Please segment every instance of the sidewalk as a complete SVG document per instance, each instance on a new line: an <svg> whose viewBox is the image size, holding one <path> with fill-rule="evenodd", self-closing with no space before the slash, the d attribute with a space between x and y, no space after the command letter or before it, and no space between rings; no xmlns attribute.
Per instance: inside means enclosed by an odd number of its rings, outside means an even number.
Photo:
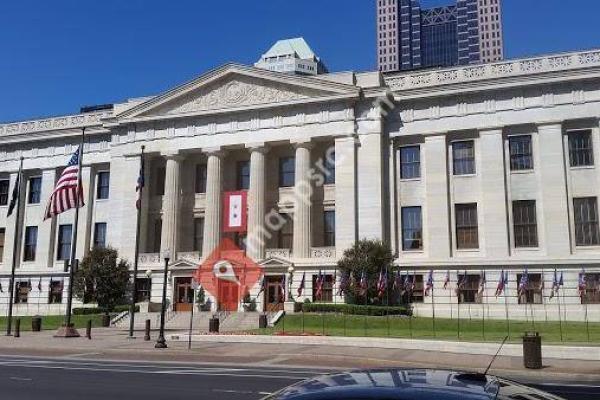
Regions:
<svg viewBox="0 0 600 400"><path fill-rule="evenodd" d="M128 339L126 333L117 329L103 328L93 330L91 341L85 338L53 338L54 331L36 332L22 332L22 338L0 336L0 355L18 355L88 359L173 362L178 363L205 363L254 366L308 367L312 368L341 369L388 367L417 367L458 369L481 372L486 368L498 347L494 344L489 344L407 340L399 339L273 336L211 335L194 335L191 351L187 349L187 335L169 331L166 336L169 349L154 349L157 332L152 332L152 341L143 341L143 332L136 332L137 339ZM555 346L544 346L544 368L540 370L528 370L524 368L519 345L509 345L495 361L490 373L509 377L543 381L551 379L564 380L600 381L600 365L599 348L582 348L570 347L558 350ZM574 353L582 359L560 358Z"/></svg>

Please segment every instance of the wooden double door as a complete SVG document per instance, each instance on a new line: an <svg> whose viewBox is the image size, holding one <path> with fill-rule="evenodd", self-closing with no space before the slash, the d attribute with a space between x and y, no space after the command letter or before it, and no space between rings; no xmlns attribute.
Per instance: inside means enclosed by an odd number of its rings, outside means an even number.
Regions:
<svg viewBox="0 0 600 400"><path fill-rule="evenodd" d="M285 294L283 286L283 277L280 275L276 276L265 276L266 282L266 286L264 294L264 301L265 307L264 311L269 312L275 312L284 309Z"/></svg>
<svg viewBox="0 0 600 400"><path fill-rule="evenodd" d="M174 307L175 311L191 311L193 306L194 298L194 291L192 285L192 277L175 277L175 302Z"/></svg>

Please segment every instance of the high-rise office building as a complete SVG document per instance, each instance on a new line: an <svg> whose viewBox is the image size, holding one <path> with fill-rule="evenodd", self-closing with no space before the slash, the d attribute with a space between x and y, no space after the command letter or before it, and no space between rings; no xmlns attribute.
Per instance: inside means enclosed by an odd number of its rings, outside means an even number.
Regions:
<svg viewBox="0 0 600 400"><path fill-rule="evenodd" d="M420 0L377 0L378 67L380 71L388 72L433 67L440 67L497 61L503 58L501 11L500 0L456 0L455 4L432 8L422 8Z"/></svg>

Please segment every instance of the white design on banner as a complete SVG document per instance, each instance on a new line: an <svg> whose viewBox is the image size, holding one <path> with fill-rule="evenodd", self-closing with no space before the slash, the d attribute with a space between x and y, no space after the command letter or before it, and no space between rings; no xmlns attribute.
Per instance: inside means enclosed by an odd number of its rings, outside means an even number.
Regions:
<svg viewBox="0 0 600 400"><path fill-rule="evenodd" d="M230 195L229 200L229 213L228 226L232 228L241 227L242 225L242 195L238 194Z"/></svg>
<svg viewBox="0 0 600 400"><path fill-rule="evenodd" d="M239 285L239 281L237 277L234 272L232 264L228 261L222 260L215 263L213 267L213 273L217 278L235 283Z"/></svg>

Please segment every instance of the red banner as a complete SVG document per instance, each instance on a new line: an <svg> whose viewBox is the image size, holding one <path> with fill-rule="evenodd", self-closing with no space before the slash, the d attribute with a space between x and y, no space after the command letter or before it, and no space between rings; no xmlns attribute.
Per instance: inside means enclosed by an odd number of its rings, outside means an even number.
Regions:
<svg viewBox="0 0 600 400"><path fill-rule="evenodd" d="M247 191L234 191L232 192L225 192L223 197L224 201L223 214L223 232L246 232L247 228Z"/></svg>

